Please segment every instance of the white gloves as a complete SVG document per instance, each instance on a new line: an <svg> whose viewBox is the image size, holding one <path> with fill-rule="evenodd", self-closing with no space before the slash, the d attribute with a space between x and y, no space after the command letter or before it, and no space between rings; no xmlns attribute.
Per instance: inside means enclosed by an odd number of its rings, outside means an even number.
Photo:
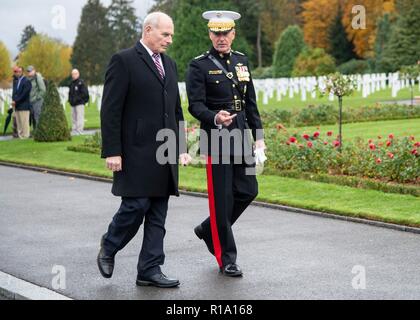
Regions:
<svg viewBox="0 0 420 320"><path fill-rule="evenodd" d="M264 163L267 159L266 155L265 154L266 144L265 146L264 140L257 140L255 146L255 159L257 167L259 165L265 164Z"/></svg>
<svg viewBox="0 0 420 320"><path fill-rule="evenodd" d="M265 164L264 163L267 159L263 148L259 148L255 149L255 159L257 167L259 165Z"/></svg>
<svg viewBox="0 0 420 320"><path fill-rule="evenodd" d="M190 163L191 163L192 159L192 158L188 153L184 153L179 156L179 161L181 165L186 166Z"/></svg>

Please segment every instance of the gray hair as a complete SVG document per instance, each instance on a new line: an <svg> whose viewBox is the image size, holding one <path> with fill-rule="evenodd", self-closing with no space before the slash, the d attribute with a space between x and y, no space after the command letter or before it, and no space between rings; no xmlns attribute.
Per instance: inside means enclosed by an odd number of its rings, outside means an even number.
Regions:
<svg viewBox="0 0 420 320"><path fill-rule="evenodd" d="M153 12L147 15L144 20L143 23L143 31L147 26L151 26L155 28L158 27L159 23L161 18L166 18L173 22L171 17L168 15L162 12L156 11L158 12Z"/></svg>

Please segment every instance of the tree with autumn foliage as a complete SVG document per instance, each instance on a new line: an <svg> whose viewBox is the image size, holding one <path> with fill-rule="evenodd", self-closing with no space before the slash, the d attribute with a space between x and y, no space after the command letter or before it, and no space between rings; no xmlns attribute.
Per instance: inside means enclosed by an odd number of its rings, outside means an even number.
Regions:
<svg viewBox="0 0 420 320"><path fill-rule="evenodd" d="M374 48L377 30L377 21L385 14L395 12L395 0L384 0L380 1L376 0L348 0L344 2L344 6L343 25L345 26L348 37L348 39L352 41L355 47L355 51L358 56L364 58L369 58L374 56Z"/></svg>
<svg viewBox="0 0 420 320"><path fill-rule="evenodd" d="M4 81L10 80L11 76L11 61L9 52L7 48L1 40L0 43L0 84Z"/></svg>
<svg viewBox="0 0 420 320"><path fill-rule="evenodd" d="M19 55L18 61L19 65L24 66L33 65L46 79L58 82L66 78L71 71L71 66L70 59L72 52L72 48L59 41L42 34L37 34L30 39L25 50Z"/></svg>
<svg viewBox="0 0 420 320"><path fill-rule="evenodd" d="M305 42L311 47L316 48L322 48L326 50L330 50L329 34L329 30L336 16L337 16L339 0L308 0L302 4L303 10L302 14L303 24L303 29Z"/></svg>

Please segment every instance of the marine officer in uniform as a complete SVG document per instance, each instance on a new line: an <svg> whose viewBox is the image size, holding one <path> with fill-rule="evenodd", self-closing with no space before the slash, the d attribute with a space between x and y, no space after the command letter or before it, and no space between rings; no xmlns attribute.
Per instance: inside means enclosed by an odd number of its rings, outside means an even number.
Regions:
<svg viewBox="0 0 420 320"><path fill-rule="evenodd" d="M257 107L256 96L249 68L248 59L243 53L232 50L231 46L235 36L235 20L240 19L240 14L232 11L206 11L202 17L208 20L209 35L212 45L210 50L192 60L189 66L186 84L189 103L189 112L201 122L200 152L206 156L207 180L210 216L194 229L195 234L206 243L209 251L215 256L221 272L227 276L242 276L242 271L236 262L237 258L237 250L232 229L232 226L257 195L258 187L255 172L255 153L265 159L264 151L265 147L261 120ZM228 139L223 138L227 133ZM228 148L223 144L229 143Z"/></svg>

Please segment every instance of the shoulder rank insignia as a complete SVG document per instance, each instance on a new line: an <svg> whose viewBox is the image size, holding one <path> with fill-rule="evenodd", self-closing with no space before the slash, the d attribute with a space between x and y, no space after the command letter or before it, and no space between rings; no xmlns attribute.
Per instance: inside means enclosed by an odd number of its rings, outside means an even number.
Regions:
<svg viewBox="0 0 420 320"><path fill-rule="evenodd" d="M196 59L194 60L199 59L205 56L206 55L202 54L198 56L197 56L193 59Z"/></svg>
<svg viewBox="0 0 420 320"><path fill-rule="evenodd" d="M239 55L245 56L245 54L241 52L237 51L232 51L235 53Z"/></svg>
<svg viewBox="0 0 420 320"><path fill-rule="evenodd" d="M206 52L194 58L194 60L202 59L202 58L206 57L209 53L209 51Z"/></svg>

